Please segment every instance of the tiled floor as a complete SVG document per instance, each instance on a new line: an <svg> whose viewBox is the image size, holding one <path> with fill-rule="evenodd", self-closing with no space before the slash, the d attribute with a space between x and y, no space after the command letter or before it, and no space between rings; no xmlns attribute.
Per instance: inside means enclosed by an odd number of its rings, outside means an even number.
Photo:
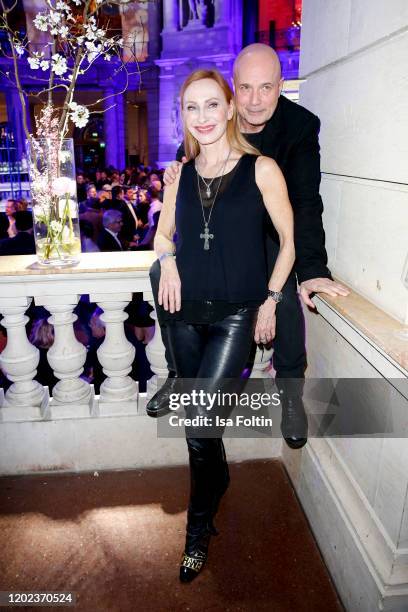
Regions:
<svg viewBox="0 0 408 612"><path fill-rule="evenodd" d="M279 461L253 461L231 465L231 485L222 503L216 522L220 535L212 539L207 567L193 583L185 585L178 582L178 565L184 543L185 513L188 491L188 471L186 467L91 474L0 478L0 590L75 591L77 600L76 611L151 612L217 611L234 612L339 612L343 610L282 465ZM35 607L27 610L52 609Z"/></svg>

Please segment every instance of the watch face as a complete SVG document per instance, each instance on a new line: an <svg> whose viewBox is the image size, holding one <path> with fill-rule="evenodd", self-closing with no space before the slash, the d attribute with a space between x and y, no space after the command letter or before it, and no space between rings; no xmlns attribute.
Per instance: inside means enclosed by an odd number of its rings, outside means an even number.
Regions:
<svg viewBox="0 0 408 612"><path fill-rule="evenodd" d="M272 298L277 303L281 301L283 296L282 293L283 292L277 292L269 290L268 291L268 296Z"/></svg>

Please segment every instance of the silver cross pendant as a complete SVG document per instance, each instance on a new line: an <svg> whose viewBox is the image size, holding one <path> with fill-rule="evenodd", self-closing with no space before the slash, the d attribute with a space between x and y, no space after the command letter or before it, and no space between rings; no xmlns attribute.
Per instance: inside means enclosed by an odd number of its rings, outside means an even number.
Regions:
<svg viewBox="0 0 408 612"><path fill-rule="evenodd" d="M214 238L214 234L210 233L209 232L208 224L206 222L205 224L204 231L205 232L200 234L200 238L205 240L204 241L204 247L203 245L204 250L209 250L210 246L209 240Z"/></svg>

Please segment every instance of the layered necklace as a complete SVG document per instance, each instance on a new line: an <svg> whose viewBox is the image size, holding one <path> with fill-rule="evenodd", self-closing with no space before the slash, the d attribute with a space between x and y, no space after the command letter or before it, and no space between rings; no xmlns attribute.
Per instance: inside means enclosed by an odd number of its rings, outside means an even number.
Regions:
<svg viewBox="0 0 408 612"><path fill-rule="evenodd" d="M211 198L211 185L217 177L213 177L208 183L200 174L197 167L197 163L195 166L197 177L198 192L201 206L204 226L204 231L200 235L200 239L204 239L203 250L210 250L210 240L214 239L214 234L210 233L209 226L210 221L215 202L224 176L226 166L231 154L231 149L230 149L227 157L222 166L221 173L213 200L206 208L209 208L209 212L208 219L206 219L205 215L200 183L200 178L206 188L206 196L209 201Z"/></svg>

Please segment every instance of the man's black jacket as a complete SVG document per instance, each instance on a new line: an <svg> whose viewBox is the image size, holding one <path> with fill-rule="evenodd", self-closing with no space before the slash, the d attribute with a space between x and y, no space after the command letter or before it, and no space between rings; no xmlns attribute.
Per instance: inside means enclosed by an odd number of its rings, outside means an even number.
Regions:
<svg viewBox="0 0 408 612"><path fill-rule="evenodd" d="M0 241L0 255L20 255L35 254L36 251L35 246L35 240L33 234L23 231L17 233L15 237L9 238L4 239Z"/></svg>
<svg viewBox="0 0 408 612"><path fill-rule="evenodd" d="M295 269L299 283L317 277L332 278L327 265L327 256L325 248L325 237L322 221L323 206L319 191L321 177L320 170L320 149L318 137L320 126L319 118L303 107L291 101L284 96L280 96L276 110L261 132L254 135L245 135L251 143L255 145L263 155L273 158L278 164L286 180L289 196L294 212L295 245L296 251ZM274 242L279 243L276 231L271 227L268 233ZM181 159L183 152L181 146L177 153L177 159Z"/></svg>
<svg viewBox="0 0 408 612"><path fill-rule="evenodd" d="M104 228L99 234L97 241L97 245L101 251L108 252L118 251L122 250L119 245L113 236Z"/></svg>
<svg viewBox="0 0 408 612"><path fill-rule="evenodd" d="M124 241L131 242L137 232L137 227L135 219L131 213L127 204L124 200L113 200L108 204L109 208L119 211L122 215L123 224L122 228L120 232L120 238Z"/></svg>

